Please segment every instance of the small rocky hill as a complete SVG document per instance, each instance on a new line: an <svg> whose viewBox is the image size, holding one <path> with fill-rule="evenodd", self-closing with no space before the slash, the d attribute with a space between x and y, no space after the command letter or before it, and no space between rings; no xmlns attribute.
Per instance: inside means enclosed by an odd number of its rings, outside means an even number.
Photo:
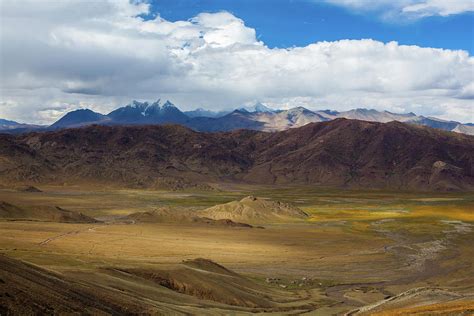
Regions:
<svg viewBox="0 0 474 316"><path fill-rule="evenodd" d="M185 224L208 225L212 226L231 227L251 228L254 227L246 223L236 222L228 218L216 219L196 216L194 212L180 209L174 209L167 207L162 207L152 211L140 212L133 213L125 217L124 220L134 223L162 223Z"/></svg>
<svg viewBox="0 0 474 316"><path fill-rule="evenodd" d="M240 200L214 206L199 212L200 215L218 220L221 219L230 219L236 221L240 221L252 223L267 223L292 220L299 220L307 218L307 214L298 208L286 203L249 196Z"/></svg>

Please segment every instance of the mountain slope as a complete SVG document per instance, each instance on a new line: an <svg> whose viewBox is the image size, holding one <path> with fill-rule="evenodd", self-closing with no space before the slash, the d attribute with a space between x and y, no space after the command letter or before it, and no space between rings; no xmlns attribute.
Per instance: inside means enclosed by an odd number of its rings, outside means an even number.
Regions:
<svg viewBox="0 0 474 316"><path fill-rule="evenodd" d="M198 258L185 260L181 262L150 266L144 265L107 266L103 265L98 268L81 269L77 268L62 270L58 273L24 261L0 255L0 314L5 315L221 315L264 313L283 314L312 308L307 299L297 300L288 296L288 292L270 288L245 277L209 259Z"/></svg>
<svg viewBox="0 0 474 316"><path fill-rule="evenodd" d="M332 121L311 124L281 132L269 133L246 130L221 133L201 133L179 126L156 126L114 127L98 126L41 133L33 133L16 136L0 135L0 181L4 183L19 182L88 182L113 184L123 186L158 186L178 182L180 188L199 183L222 181L239 181L269 184L307 184L338 187L351 187L434 190L471 190L474 186L474 137L395 122L385 123L367 122L355 120L337 119Z"/></svg>
<svg viewBox="0 0 474 316"><path fill-rule="evenodd" d="M110 315L127 314L143 314L150 313L149 309L136 299L132 299L117 291L111 290L104 287L88 285L73 279L66 278L63 274L56 273L25 262L7 257L0 254L0 292L0 310L2 315L41 315L48 314L52 315L67 314Z"/></svg>

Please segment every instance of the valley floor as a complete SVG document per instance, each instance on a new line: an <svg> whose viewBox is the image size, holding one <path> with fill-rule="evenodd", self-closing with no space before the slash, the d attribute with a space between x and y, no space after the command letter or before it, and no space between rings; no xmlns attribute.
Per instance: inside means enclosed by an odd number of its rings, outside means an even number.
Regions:
<svg viewBox="0 0 474 316"><path fill-rule="evenodd" d="M329 315L334 314L429 314L434 310L451 314L474 314L474 195L465 193L409 193L374 191L346 191L301 187L278 187L226 185L215 191L182 191L176 192L76 187L40 187L43 192L22 192L7 188L0 190L0 200L17 205L52 205L79 212L102 221L84 224L45 222L34 220L0 220L0 252L12 270L0 269L0 280L12 282L18 287L16 291L0 288L11 296L24 294L21 278L23 271L45 278L42 284L61 278L61 284L71 284L67 291L86 293L113 305L112 297L117 294L130 313L173 314L216 314L262 312L281 314ZM135 212L150 211L161 205L195 211L251 195L292 203L311 215L308 220L283 223L269 223L260 228L227 227L174 223L140 223L120 221L122 216ZM13 300L2 294L0 305L15 311ZM14 272L13 267L20 268L10 259L17 259L27 263L23 270ZM90 312L119 313L124 311L98 307ZM59 308L60 302L50 298L49 305L53 310ZM225 268L202 261L192 261L198 258L209 259Z"/></svg>

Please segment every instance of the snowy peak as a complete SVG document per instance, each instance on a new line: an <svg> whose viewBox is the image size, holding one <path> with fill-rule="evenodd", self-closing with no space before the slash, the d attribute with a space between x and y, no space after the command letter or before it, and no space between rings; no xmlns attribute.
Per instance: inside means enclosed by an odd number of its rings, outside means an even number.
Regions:
<svg viewBox="0 0 474 316"><path fill-rule="evenodd" d="M276 111L259 102L252 107L255 109L255 112L273 112Z"/></svg>
<svg viewBox="0 0 474 316"><path fill-rule="evenodd" d="M147 117L159 114L164 108L168 108L172 107L176 108L170 101L166 101L164 105L161 105L161 98L152 103L146 102L142 102L134 100L129 104L110 113L118 112L116 113L127 113L127 115L135 116L139 114L144 117Z"/></svg>
<svg viewBox="0 0 474 316"><path fill-rule="evenodd" d="M184 115L175 105L168 100L161 106L160 113L162 115L166 114L170 114L174 113L175 114L179 113Z"/></svg>
<svg viewBox="0 0 474 316"><path fill-rule="evenodd" d="M137 108L143 108L147 106L148 106L148 102L140 102L136 100L134 100L128 105L127 105L128 107Z"/></svg>
<svg viewBox="0 0 474 316"><path fill-rule="evenodd" d="M171 122L183 122L188 118L181 111L168 100L161 106L161 99L159 99L153 103L145 102L133 101L129 104L111 112L107 115L116 122L131 124L147 124Z"/></svg>
<svg viewBox="0 0 474 316"><path fill-rule="evenodd" d="M160 100L159 98L158 100L152 103L153 104L148 104L146 101L146 107L141 111L142 116L147 117L153 116L161 111Z"/></svg>
<svg viewBox="0 0 474 316"><path fill-rule="evenodd" d="M262 113L270 112L274 112L276 111L268 107L260 102L257 102L257 103L251 106L243 107L237 110L242 110L253 113L253 112Z"/></svg>
<svg viewBox="0 0 474 316"><path fill-rule="evenodd" d="M147 102L141 102L134 100L128 105L126 105L126 108L134 109L139 111L144 114L147 108L149 107L149 103Z"/></svg>

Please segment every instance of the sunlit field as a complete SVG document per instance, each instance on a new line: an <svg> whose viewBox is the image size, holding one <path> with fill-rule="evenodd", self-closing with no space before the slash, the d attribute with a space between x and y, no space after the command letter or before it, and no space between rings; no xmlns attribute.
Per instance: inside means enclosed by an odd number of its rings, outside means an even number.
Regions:
<svg viewBox="0 0 474 316"><path fill-rule="evenodd" d="M42 193L28 193L5 189L0 192L0 199L16 205L55 205L100 219L101 223L77 224L46 222L37 220L0 222L0 251L5 254L75 278L90 279L108 284L108 269L170 269L187 259L206 258L223 265L270 291L283 291L291 297L295 310L316 311L327 313L347 311L380 301L412 288L427 287L445 288L468 297L473 290L474 278L473 262L474 254L474 195L464 193L399 193L376 191L353 191L295 187L233 186L211 191L153 191L143 190L85 189L62 187L44 187ZM120 218L134 212L152 211L164 205L177 210L186 209L195 212L214 205L240 199L250 195L292 203L309 214L309 219L302 221L264 224L262 229L215 227L178 223L139 223L121 222ZM308 301L319 302L308 307ZM267 279L278 279L274 283Z"/></svg>

